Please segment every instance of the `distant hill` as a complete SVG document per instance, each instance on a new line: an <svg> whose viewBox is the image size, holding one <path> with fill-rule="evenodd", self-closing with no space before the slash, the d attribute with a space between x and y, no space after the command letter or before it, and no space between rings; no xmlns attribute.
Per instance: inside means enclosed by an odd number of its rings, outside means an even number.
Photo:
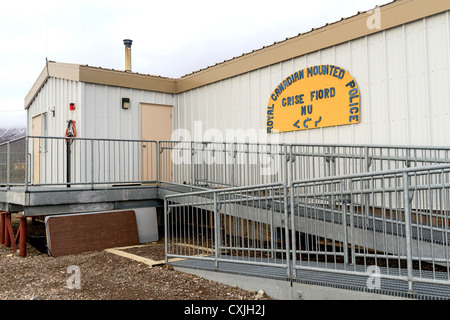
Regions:
<svg viewBox="0 0 450 320"><path fill-rule="evenodd" d="M0 128L0 144L5 142L20 138L25 136L26 134L26 128Z"/></svg>

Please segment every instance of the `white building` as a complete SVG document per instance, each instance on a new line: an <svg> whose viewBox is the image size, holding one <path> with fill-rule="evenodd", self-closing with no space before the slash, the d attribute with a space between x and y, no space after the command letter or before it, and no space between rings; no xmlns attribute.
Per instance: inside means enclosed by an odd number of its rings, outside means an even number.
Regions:
<svg viewBox="0 0 450 320"><path fill-rule="evenodd" d="M358 109L349 110L349 103L345 106L350 113L357 112L357 121L346 123L337 120L339 125L314 126L306 124L313 109L302 113L301 108L307 108L311 100L300 101L298 115L275 113L276 119L280 118L291 127L285 132L275 133L278 140L285 143L370 144L423 146L448 146L450 133L448 124L450 120L450 1L399 0L324 26L176 79L171 79L125 71L111 70L82 65L48 62L24 101L28 114L28 135L64 136L68 120L75 120L78 137L93 138L170 140L174 129L184 129L182 137L197 140L226 139L227 130L238 130L245 135L250 130L266 133L270 123L272 94L279 88L292 96L292 108L296 97L311 91L300 92L305 88L321 89L330 87L337 78L330 75L307 79L308 68L327 66L343 71L355 81L358 91ZM294 79L302 69L305 73L302 81L290 81L289 89L283 85L283 80ZM329 99L328 109L339 105L338 96L343 93L339 92ZM130 42L125 49L129 58Z"/></svg>

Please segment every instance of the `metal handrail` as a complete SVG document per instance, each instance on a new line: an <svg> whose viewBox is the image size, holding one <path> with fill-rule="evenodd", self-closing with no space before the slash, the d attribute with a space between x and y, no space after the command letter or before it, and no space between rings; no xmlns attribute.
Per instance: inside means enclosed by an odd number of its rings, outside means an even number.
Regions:
<svg viewBox="0 0 450 320"><path fill-rule="evenodd" d="M397 261L397 265L386 264L383 271L377 275L380 279L405 281L408 285L408 294L415 294L415 284L420 283L450 287L450 232L448 224L450 220L450 164L417 167L293 181L286 190L284 184L270 184L175 194L165 196L165 220L175 224L179 221L200 219L202 212L210 212L214 219L236 221L225 225L216 225L210 239L216 239L213 247L217 256L208 255L208 259L216 262L217 267L224 261L282 267L288 268L288 278L295 279L298 270L325 272L351 276L355 275L367 277L367 269L373 266L365 260ZM267 218L278 213L287 217L277 227L289 229L286 244L292 243L292 247L280 248L266 247L255 249L262 254L277 252L285 257L282 263L272 263L270 259L256 262L252 257L253 247L246 239L257 234L245 221L251 217L240 212L250 211L252 194L277 188L284 191L276 196L284 205L284 212L275 211L263 201L256 208L266 219L264 223L267 230L274 228L273 221ZM178 226L171 226L166 222L166 256L202 260L203 256L193 256L197 251L179 253L174 249L198 242L198 227L186 225L178 231ZM379 179L381 187L360 183L354 189L336 190L328 189L329 184ZM361 203L356 198L333 205L320 200L344 195L360 197ZM386 200L392 195L398 200L393 204L365 198L366 193L380 196ZM243 206L238 213L228 212L221 207L232 204ZM228 244L220 242L220 236L228 233L233 236ZM307 245L308 239L300 240L302 234L308 235L316 241L314 246ZM422 215L441 220L433 223L420 220ZM230 251L231 259L220 259L220 253ZM266 196L256 196L257 201L272 198L269 191ZM418 186L410 177L421 176ZM189 239L181 237L183 232L188 232ZM318 241L323 241L324 248L318 247ZM324 263L319 263L318 257L324 257ZM354 260L359 258L363 260L361 265ZM218 194L231 195L221 199ZM185 241L184 245L177 242L174 246L173 241ZM297 213L299 209L306 211L301 215ZM426 271L429 264L434 271ZM396 187L388 186L395 180ZM415 202L412 198L419 198L421 202ZM428 202L438 198L440 202ZM401 267L400 261L404 261L406 265ZM375 214L380 208L380 216ZM342 217L336 220L333 215ZM394 215L388 217L387 212ZM326 257L332 260L328 263Z"/></svg>
<svg viewBox="0 0 450 320"><path fill-rule="evenodd" d="M238 142L192 141L151 140L71 137L70 141L84 143L91 143L91 149L94 143L149 143L156 144L157 153L154 160L156 178L149 179L135 179L129 180L115 179L114 183L148 182L180 184L187 183L191 186L198 186L204 184L211 186L228 186L232 187L246 184L272 182L283 182L287 184L302 179L338 176L349 167L354 172L346 172L346 175L356 173L369 172L374 161L380 161L380 166L389 167L391 162L393 167L416 165L425 165L433 163L450 163L450 147L414 146L365 144L314 144L308 143L302 144ZM14 185L32 185L31 179L34 171L32 167L34 161L30 141L38 140L43 141L65 141L67 137L39 136L28 135L0 145L1 147L22 139L26 139L26 177L25 181L6 182L7 186ZM170 159L176 151L191 151L190 158L181 165L174 165ZM311 166L308 176L302 177L303 173L299 171L303 159L307 162L304 166ZM49 178L46 183L34 185L67 185L70 183L59 180L55 183ZM85 165L83 170L89 170L91 176L97 168L92 168L95 158L90 156L91 165ZM96 181L91 177L90 181L84 181L93 185L98 184L108 184L111 180ZM53 166L65 166L60 163L61 157L49 160ZM349 159L361 160L361 163L352 163L331 161ZM209 157L212 152L216 156L211 163L207 163L203 157ZM264 168L261 160L272 159L271 165L266 163ZM262 178L261 168L267 171ZM52 172L44 173L50 177ZM218 163L222 159L227 163ZM297 150L300 148L307 148L307 150ZM444 152L440 157L439 152Z"/></svg>

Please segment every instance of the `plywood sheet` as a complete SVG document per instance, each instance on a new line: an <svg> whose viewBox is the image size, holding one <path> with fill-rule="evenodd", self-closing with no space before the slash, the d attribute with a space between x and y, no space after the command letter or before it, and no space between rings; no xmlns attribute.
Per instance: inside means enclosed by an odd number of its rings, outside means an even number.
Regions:
<svg viewBox="0 0 450 320"><path fill-rule="evenodd" d="M136 216L133 210L120 211L84 214L79 214L52 216L46 218L47 244L50 256L60 256L100 250L109 248L126 246L139 244L139 235L137 227Z"/></svg>

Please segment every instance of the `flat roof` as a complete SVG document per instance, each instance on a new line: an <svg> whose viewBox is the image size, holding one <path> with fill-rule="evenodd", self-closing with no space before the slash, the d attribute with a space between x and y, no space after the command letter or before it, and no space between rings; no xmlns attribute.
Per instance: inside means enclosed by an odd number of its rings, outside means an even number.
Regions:
<svg viewBox="0 0 450 320"><path fill-rule="evenodd" d="M450 10L450 1L404 0L396 0L379 7L381 16L381 24L379 29L371 29L367 27L368 14L373 10L359 12L353 16L323 26L262 48L189 74L177 79L125 71L76 64L60 63L49 60L25 99L25 109L28 108L49 77L61 78L69 80L153 91L176 94L255 70L345 42L379 32L429 16Z"/></svg>

